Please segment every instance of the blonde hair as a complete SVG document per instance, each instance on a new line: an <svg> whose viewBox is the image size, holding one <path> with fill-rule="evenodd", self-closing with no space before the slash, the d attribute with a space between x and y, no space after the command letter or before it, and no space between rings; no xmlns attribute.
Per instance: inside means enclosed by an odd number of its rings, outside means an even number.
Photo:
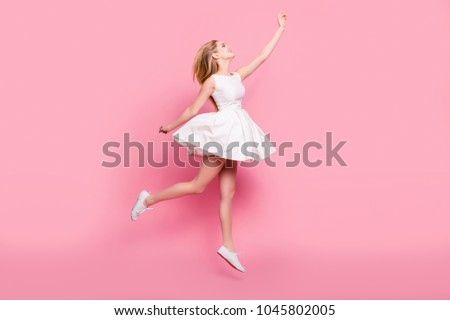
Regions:
<svg viewBox="0 0 450 320"><path fill-rule="evenodd" d="M212 57L212 54L217 52L217 44L218 40L211 40L200 47L195 56L193 66L193 82L195 77L201 86L211 75L215 73L219 70L219 66L217 60ZM210 96L211 101L212 101L216 111L219 111L217 105L212 96Z"/></svg>

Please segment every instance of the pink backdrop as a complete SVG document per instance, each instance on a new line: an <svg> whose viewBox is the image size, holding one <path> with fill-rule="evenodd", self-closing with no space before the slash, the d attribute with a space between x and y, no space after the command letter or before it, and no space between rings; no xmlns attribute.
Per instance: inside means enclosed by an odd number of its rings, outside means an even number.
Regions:
<svg viewBox="0 0 450 320"><path fill-rule="evenodd" d="M450 3L444 0L402 1L230 1L224 2L204 1L42 1L4 1L0 6L1 60L0 87L2 151L0 175L2 198L0 232L0 299L450 299L450 169L450 125ZM106 141L123 142L124 133L130 133L132 141L155 143L156 160L162 159L161 143L171 141L171 136L158 133L159 126L174 120L196 96L200 87L192 81L191 67L195 51L207 40L216 39L230 43L236 56L231 65L231 72L250 61L271 38L277 27L277 12L287 13L286 30L270 58L244 82L247 91L243 106L275 143L290 141L294 144L285 154L273 154L274 168L262 163L252 168L239 167L236 195L233 206L233 231L235 246L248 273L236 272L215 253L222 243L218 213L219 187L217 177L203 194L162 202L134 223L128 215L139 191L144 188L156 193L172 184L194 178L199 168L188 164L185 169L173 164L173 150L168 151L168 167L138 166L137 151L133 148L131 167L104 168L101 163L112 159L104 155L101 148ZM325 145L326 132L333 133L333 145L347 140L339 153L348 165L308 167L302 163L292 168L284 165L311 140ZM325 160L325 149L311 151L311 160ZM199 112L214 111L210 101ZM188 158L184 147L181 158Z"/></svg>

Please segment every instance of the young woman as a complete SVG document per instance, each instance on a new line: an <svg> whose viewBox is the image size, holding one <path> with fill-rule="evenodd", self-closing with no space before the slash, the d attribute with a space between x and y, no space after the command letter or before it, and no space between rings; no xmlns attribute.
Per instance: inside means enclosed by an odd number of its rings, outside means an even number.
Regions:
<svg viewBox="0 0 450 320"><path fill-rule="evenodd" d="M280 38L285 28L286 14L278 13L278 28L273 37L254 60L233 72L229 72L230 64L235 55L228 44L218 40L212 40L200 47L196 55L193 66L194 75L201 86L201 90L193 103L176 119L167 125L162 125L158 131L166 134L185 122L173 135L174 139L183 146L189 147L189 154L203 157L198 174L192 181L176 183L158 193L152 194L145 190L141 191L131 213L131 218L134 222L144 211L154 208L150 206L159 202L191 194L202 193L211 181L218 175L220 180L220 217L222 232L223 244L217 252L232 266L242 272L246 271L238 259L232 242L232 226L231 211L232 201L235 191L235 185L238 161L244 161L249 159L258 160L266 158L275 151L275 147L265 139L265 135L263 131L251 118L247 112L242 106L242 100L245 94L245 88L241 82L251 75L270 55ZM212 101L216 111L197 114L208 98ZM270 146L267 152L267 142Z"/></svg>

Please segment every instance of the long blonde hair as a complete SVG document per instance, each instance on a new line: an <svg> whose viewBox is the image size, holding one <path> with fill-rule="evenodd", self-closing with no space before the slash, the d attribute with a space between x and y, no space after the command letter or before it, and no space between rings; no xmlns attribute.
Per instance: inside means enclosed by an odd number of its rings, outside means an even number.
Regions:
<svg viewBox="0 0 450 320"><path fill-rule="evenodd" d="M195 77L201 86L211 75L215 73L219 70L219 66L217 60L212 57L213 53L217 52L217 44L218 40L211 40L200 47L195 56L193 67L193 82ZM212 102L217 112L219 110L216 103L212 96L210 98Z"/></svg>

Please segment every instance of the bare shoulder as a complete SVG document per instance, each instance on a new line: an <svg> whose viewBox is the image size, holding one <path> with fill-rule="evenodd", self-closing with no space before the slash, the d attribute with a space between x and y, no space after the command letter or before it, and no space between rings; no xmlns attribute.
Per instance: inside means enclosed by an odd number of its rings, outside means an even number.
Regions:
<svg viewBox="0 0 450 320"><path fill-rule="evenodd" d="M245 73L243 69L244 68L241 68L237 69L234 73L238 75L242 82L245 78L246 78Z"/></svg>
<svg viewBox="0 0 450 320"><path fill-rule="evenodd" d="M215 81L213 76L209 76L211 77L208 77L202 85L202 87L204 87L210 89L214 89L215 87Z"/></svg>
<svg viewBox="0 0 450 320"><path fill-rule="evenodd" d="M210 76L205 80L204 84L210 83L214 84L215 82L214 83L214 78L212 74L211 76Z"/></svg>
<svg viewBox="0 0 450 320"><path fill-rule="evenodd" d="M215 89L215 81L213 76L209 76L204 82L201 87L201 91L205 92L209 95L213 93Z"/></svg>
<svg viewBox="0 0 450 320"><path fill-rule="evenodd" d="M234 70L234 73L238 74L240 78L241 77L242 79L242 68L238 68L235 72Z"/></svg>

